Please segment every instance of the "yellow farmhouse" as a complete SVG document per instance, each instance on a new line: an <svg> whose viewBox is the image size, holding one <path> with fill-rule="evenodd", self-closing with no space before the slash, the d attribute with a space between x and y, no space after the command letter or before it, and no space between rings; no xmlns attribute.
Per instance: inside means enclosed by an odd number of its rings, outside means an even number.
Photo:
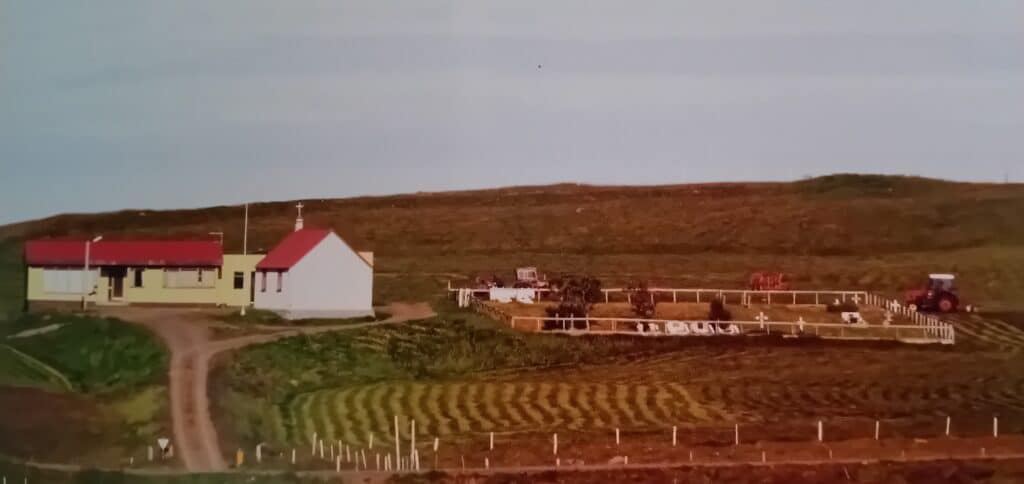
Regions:
<svg viewBox="0 0 1024 484"><path fill-rule="evenodd" d="M99 305L137 304L168 305L176 304L241 306L251 304L254 298L253 285L256 264L265 256L261 254L248 255L224 254L220 243L213 241L103 241L33 240L25 243L25 259L27 270L27 301L30 309L81 304L83 300Z"/></svg>

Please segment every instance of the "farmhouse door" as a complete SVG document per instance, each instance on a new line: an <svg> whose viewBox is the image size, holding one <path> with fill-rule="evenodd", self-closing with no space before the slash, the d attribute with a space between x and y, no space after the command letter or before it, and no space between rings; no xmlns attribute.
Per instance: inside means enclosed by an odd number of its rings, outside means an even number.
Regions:
<svg viewBox="0 0 1024 484"><path fill-rule="evenodd" d="M107 277L108 281L108 300L119 300L123 298L124 288L124 280L127 275L127 267L104 267L101 271L101 275Z"/></svg>
<svg viewBox="0 0 1024 484"><path fill-rule="evenodd" d="M123 296L124 280L124 276L116 276L112 278L111 293L111 299L121 299Z"/></svg>

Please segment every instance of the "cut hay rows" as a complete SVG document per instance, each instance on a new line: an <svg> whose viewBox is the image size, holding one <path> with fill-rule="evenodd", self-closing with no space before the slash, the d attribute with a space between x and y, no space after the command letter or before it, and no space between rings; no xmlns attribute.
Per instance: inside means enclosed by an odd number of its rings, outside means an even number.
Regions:
<svg viewBox="0 0 1024 484"><path fill-rule="evenodd" d="M284 410L294 422L297 435L287 436L291 441L302 442L315 431L320 435L353 443L365 443L369 432L388 436L395 415L415 418L419 430L425 435L445 436L489 432L534 432L557 428L573 430L623 428L638 429L658 428L685 422L697 423L729 417L723 412L696 403L681 385L666 385L656 388L647 385L510 382L485 383L481 382L425 383L406 382L370 385L341 389L323 390L300 395Z"/></svg>

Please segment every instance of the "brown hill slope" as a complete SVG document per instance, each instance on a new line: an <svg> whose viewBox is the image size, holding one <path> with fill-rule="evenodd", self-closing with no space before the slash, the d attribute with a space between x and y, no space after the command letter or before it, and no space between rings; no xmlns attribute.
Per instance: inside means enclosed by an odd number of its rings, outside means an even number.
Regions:
<svg viewBox="0 0 1024 484"><path fill-rule="evenodd" d="M1024 250L1024 185L959 183L919 178L866 175L836 175L789 183L741 183L634 187L566 185L305 201L306 224L334 228L359 247L376 251L380 270L437 272L508 271L511 263L540 261L553 270L598 270L594 260L618 259L623 269L604 269L623 276L673 278L681 271L714 270L716 263L728 268L733 283L742 283L743 272L767 266L811 271L824 260L855 264L863 257L878 259L887 266L901 265L900 271L865 279L891 290L930 269L970 270L969 264L984 260L990 252L979 247L999 248L1000 267L1014 268ZM62 215L0 228L0 239L78 236L101 233L108 237L209 237L209 231L224 231L228 250L241 249L242 208L224 206L192 210L127 210L105 214ZM294 201L250 204L249 250L267 249L292 227L295 214ZM807 282L865 284L864 274L841 277L845 268L833 280L808 277ZM1001 278L987 273L977 284L1003 293ZM688 263L673 266L669 261L715 254L714 264L703 258L698 266ZM677 267L672 274L662 274L665 267Z"/></svg>
<svg viewBox="0 0 1024 484"><path fill-rule="evenodd" d="M516 251L588 254L713 252L826 255L855 255L999 245L1024 245L1024 185L967 184L915 178L851 175L839 175L791 183L762 183L619 187L565 185L306 201L306 224L336 228L356 245L371 248L382 255L483 253ZM241 247L242 208L224 206L193 210L128 210L112 213L59 216L0 228L0 238L60 237L103 232L107 237L208 237L208 231L225 231L227 248L237 251ZM295 217L294 201L252 204L250 208L250 248L267 247L290 229Z"/></svg>

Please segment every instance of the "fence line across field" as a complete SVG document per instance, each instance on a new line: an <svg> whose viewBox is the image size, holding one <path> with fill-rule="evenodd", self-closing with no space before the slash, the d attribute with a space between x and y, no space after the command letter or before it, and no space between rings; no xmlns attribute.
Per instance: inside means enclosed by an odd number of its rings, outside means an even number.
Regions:
<svg viewBox="0 0 1024 484"><path fill-rule="evenodd" d="M613 334L636 335L659 337L709 336L716 335L741 336L756 331L760 334L803 335L813 335L828 339L871 340L895 340L914 343L935 343L952 344L954 340L954 327L943 323L939 326L925 325L859 325L797 321L726 321L617 318L602 317L514 316L509 319L511 328L552 333L579 334ZM546 323L554 324L554 328L545 328ZM600 323L610 323L610 328L601 327L606 325Z"/></svg>
<svg viewBox="0 0 1024 484"><path fill-rule="evenodd" d="M837 299L841 302L852 301L857 302L866 300L869 293L865 291L852 290L757 290L735 289L695 288L664 288L652 287L647 289L653 299L658 294L672 294L672 302L684 302L688 299L692 299L696 302L708 302L715 297L721 297L726 304L731 300L738 303L748 303L755 298L769 304L773 304L773 296L776 304L802 304L811 305L826 304ZM490 288L463 288L453 287L449 280L447 292L477 295L490 294ZM631 288L600 288L606 303L611 302L611 294L619 294L624 293L627 301L631 301ZM555 292L550 288L525 288L533 290L537 295ZM740 301L735 301L738 296Z"/></svg>
<svg viewBox="0 0 1024 484"><path fill-rule="evenodd" d="M795 304L818 305L838 300L842 302L850 301L856 304L862 303L880 308L909 319L915 326L909 328L922 328L927 339L933 339L945 344L955 344L955 331L953 326L933 316L921 313L892 299L865 291L835 290L808 290L762 291L734 289L682 288L648 288L653 302L657 293L672 293L673 302L678 302L680 294L694 294L696 302L709 302L707 298L702 299L702 295L706 294L720 297L727 303L729 295L738 296L741 304L750 304L755 298L772 305L772 296L775 295L775 304ZM449 281L448 291L454 293L459 300L460 306L473 306L476 310L496 319L506 321L515 326L512 322L513 317L478 303L475 296L489 293L489 289L463 288L453 288ZM631 296L628 288L603 288L602 292L607 303L610 299L609 293L626 293L628 301ZM902 325L882 325L886 333L896 332L899 340L907 340L901 336L901 329L909 327ZM551 292L551 288L535 288L538 294ZM805 323L805 325L826 327L823 323ZM801 324L798 322L783 322L784 325ZM798 302L801 295L806 300L802 303ZM809 302L811 294L814 298L814 303Z"/></svg>

